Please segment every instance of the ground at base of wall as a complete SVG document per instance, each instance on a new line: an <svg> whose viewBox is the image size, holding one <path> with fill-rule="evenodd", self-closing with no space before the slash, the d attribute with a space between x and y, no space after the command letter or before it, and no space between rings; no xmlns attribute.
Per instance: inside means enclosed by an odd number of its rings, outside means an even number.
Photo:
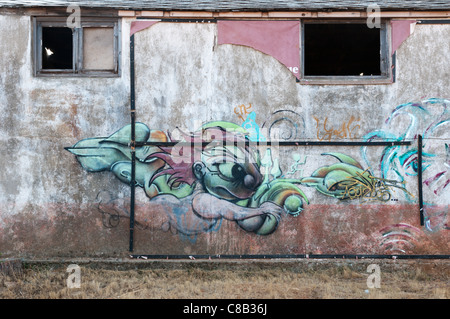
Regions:
<svg viewBox="0 0 450 319"><path fill-rule="evenodd" d="M314 260L310 259L290 260L156 260L88 259L60 260L21 260L22 267L0 274L0 299L248 299L450 299L450 289L448 282L450 275L450 260Z"/></svg>

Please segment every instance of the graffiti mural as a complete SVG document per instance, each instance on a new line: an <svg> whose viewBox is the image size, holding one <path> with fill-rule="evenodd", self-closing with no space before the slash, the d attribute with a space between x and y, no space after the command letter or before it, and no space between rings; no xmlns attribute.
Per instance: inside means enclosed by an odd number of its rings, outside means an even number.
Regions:
<svg viewBox="0 0 450 319"><path fill-rule="evenodd" d="M153 203L163 205L170 221L169 227L185 235L190 236L217 229L223 220L235 221L245 231L267 236L276 230L282 218L286 216L296 217L303 210L303 204L307 199L294 180L280 179L279 167L272 163L270 148L262 159L259 151L248 142L248 132L238 125L227 122L214 122L203 125L201 129L191 134L182 133L183 138L174 146L144 146L136 148L136 186L141 187ZM110 171L121 181L128 184L131 182L131 152L128 146L132 125L127 125L110 136L85 139L66 149L76 156L83 168L90 172ZM170 142L169 135L157 130L150 130L144 123L136 123L136 142Z"/></svg>
<svg viewBox="0 0 450 319"><path fill-rule="evenodd" d="M417 184L418 163L416 138L420 133L423 137L423 175L425 218L425 230L430 233L448 229L448 196L450 159L448 143L445 137L450 125L449 100L430 99L419 103L409 103L398 106L387 119L384 126L365 135L363 141L411 141L411 145L390 145L375 153L369 153L367 145L360 148L360 159L338 151L323 152L317 157L298 148L288 156L280 156L273 145L264 147L255 142L273 141L276 129L282 128L279 140L296 140L304 136L305 125L302 115L292 111L282 110L272 113L261 127L256 123L255 111L245 110L246 117L242 125L221 121L205 123L196 131L187 133L180 130L173 134L151 129L143 123L136 123L135 129L137 145L136 149L135 184L140 187L158 214L164 214L167 221L161 226L164 231L170 231L194 242L199 234L218 231L225 222L235 223L240 230L264 236L274 233L282 222L289 222L290 217L299 220L310 201L304 193L306 189L340 202L383 203L400 201L417 205L416 187L413 192L408 187ZM109 136L83 139L66 149L74 155L85 170L91 172L109 171L120 181L131 185L131 151L129 145L131 126L127 125ZM407 221L394 221L376 233L380 239L379 248L388 251L405 252L419 245L416 233L423 232ZM115 227L121 219L129 216L127 209L120 210L117 205L112 207L112 195L104 195L98 199L105 227ZM346 123L345 130L349 135L356 128L356 119ZM136 224L145 225L145 220L141 223L137 216ZM322 158L326 160L326 165L320 163Z"/></svg>
<svg viewBox="0 0 450 319"><path fill-rule="evenodd" d="M334 164L327 166L321 167L314 171L310 177L305 177L301 179L301 183L307 186L314 187L323 194L343 200L348 200L359 199L368 200L389 201L391 198L391 188L397 188L405 192L409 193L404 186L404 182L399 182L395 180L389 180L373 176L369 170L362 167L361 164L348 155L337 153L325 153L321 155L328 155L333 156L339 160L339 163Z"/></svg>
<svg viewBox="0 0 450 319"><path fill-rule="evenodd" d="M418 103L407 103L397 106L387 119L383 128L369 133L364 137L368 141L382 140L387 141L413 141L412 146L388 146L383 151L378 162L369 161L366 147L361 150L362 156L367 164L372 167L378 167L383 179L392 179L404 183L414 183L418 174L418 158L417 139L419 134L423 136L422 162L423 188L424 194L424 209L425 225L428 231L436 231L440 229L449 229L448 224L448 192L450 180L450 168L448 140L448 133L450 129L450 100L445 99L431 98ZM416 200L410 193L405 193L407 200L412 202Z"/></svg>

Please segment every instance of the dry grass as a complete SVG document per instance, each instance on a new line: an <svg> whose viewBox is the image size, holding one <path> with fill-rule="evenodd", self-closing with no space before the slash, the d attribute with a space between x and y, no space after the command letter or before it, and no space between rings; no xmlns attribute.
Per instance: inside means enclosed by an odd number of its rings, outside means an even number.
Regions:
<svg viewBox="0 0 450 319"><path fill-rule="evenodd" d="M69 273L65 271L68 264L42 264L26 265L21 273L10 275L0 274L0 298L5 299L169 299L285 299L370 299L374 298L393 299L446 299L450 298L449 277L449 263L445 261L400 264L401 260L394 263L372 262L380 265L381 275L381 288L367 288L367 278L370 274L366 272L369 262L361 263L339 262L321 262L317 263L311 262L267 263L235 263L193 262L165 264L143 263L124 267L81 264L81 288L68 288L66 282Z"/></svg>

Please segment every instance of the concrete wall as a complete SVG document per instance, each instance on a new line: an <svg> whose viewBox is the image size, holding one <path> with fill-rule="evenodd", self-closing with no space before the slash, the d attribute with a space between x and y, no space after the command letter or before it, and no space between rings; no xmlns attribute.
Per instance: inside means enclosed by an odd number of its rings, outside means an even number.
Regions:
<svg viewBox="0 0 450 319"><path fill-rule="evenodd" d="M104 235L103 228L92 206L100 189L109 184L110 189L118 196L129 196L129 189L107 176L90 175L80 169L73 157L64 148L85 137L101 135L128 123L129 83L128 69L124 68L122 78L39 78L33 76L32 59L31 18L27 16L11 15L1 15L0 20L1 38L0 95L1 113L0 140L2 171L0 175L0 250L1 254L26 255L59 255L93 253L101 252L100 246L107 247L112 239ZM123 51L127 57L128 46L124 45ZM113 245L104 251L115 250ZM128 235L125 231L119 240ZM104 121L107 114L110 120ZM97 234L91 237L85 234Z"/></svg>
<svg viewBox="0 0 450 319"><path fill-rule="evenodd" d="M449 254L449 187L449 112L450 62L449 25L417 25L415 31L397 51L397 82L387 85L300 85L288 70L273 58L251 48L233 45L216 45L217 29L214 23L168 23L164 22L136 33L136 105L139 137L144 140L160 141L181 136L176 127L186 132L198 129L203 124L218 120L220 128L250 124L268 139L276 127L284 138L317 141L365 141L376 135L378 140L394 139L411 141L411 146L388 148L381 146L287 146L260 148L262 164L245 166L247 176L251 175L261 197L255 198L239 185L233 186L242 199L222 197L216 186L232 186L210 174L207 157L203 154L197 159L203 171L199 175L181 174L177 188L168 189L166 175L150 180L173 156L155 158L156 148L138 148L138 180L136 210L135 253L150 254L307 254ZM130 188L126 183L130 170L127 143L129 117L129 32L131 20L122 20L122 77L116 78L35 78L32 74L30 17L5 15L0 17L0 54L1 156L3 168L0 174L0 253L8 255L49 256L121 255L128 250ZM425 226L419 225L418 186L414 163L418 134L424 135L426 159L424 177ZM98 153L83 158L80 153L84 146L95 147ZM324 189L321 184L338 182L337 189ZM352 183L358 176L365 176L366 185ZM107 154L108 164L98 154L113 151ZM400 156L412 150L410 157ZM371 186L371 196L365 192Z"/></svg>

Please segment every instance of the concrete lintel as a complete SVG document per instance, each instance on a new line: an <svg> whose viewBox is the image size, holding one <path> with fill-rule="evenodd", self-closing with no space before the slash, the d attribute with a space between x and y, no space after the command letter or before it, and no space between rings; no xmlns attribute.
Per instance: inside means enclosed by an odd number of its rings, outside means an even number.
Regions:
<svg viewBox="0 0 450 319"><path fill-rule="evenodd" d="M163 17L164 15L164 11L141 11L136 13L138 14L136 15L143 17Z"/></svg>
<svg viewBox="0 0 450 319"><path fill-rule="evenodd" d="M318 18L337 18L335 17L344 18L360 18L361 16L361 12L343 11L345 12L318 12L317 15Z"/></svg>
<svg viewBox="0 0 450 319"><path fill-rule="evenodd" d="M123 17L132 17L136 16L136 12L132 10L119 10L118 12L118 16Z"/></svg>
<svg viewBox="0 0 450 319"><path fill-rule="evenodd" d="M219 12L218 16L221 17L240 18L254 18L263 17L263 13L261 12L246 12L236 11L232 11L230 12Z"/></svg>
<svg viewBox="0 0 450 319"><path fill-rule="evenodd" d="M172 17L181 17L198 18L196 17L202 18L209 17L213 17L213 13L212 12L204 11L170 11L169 16Z"/></svg>

